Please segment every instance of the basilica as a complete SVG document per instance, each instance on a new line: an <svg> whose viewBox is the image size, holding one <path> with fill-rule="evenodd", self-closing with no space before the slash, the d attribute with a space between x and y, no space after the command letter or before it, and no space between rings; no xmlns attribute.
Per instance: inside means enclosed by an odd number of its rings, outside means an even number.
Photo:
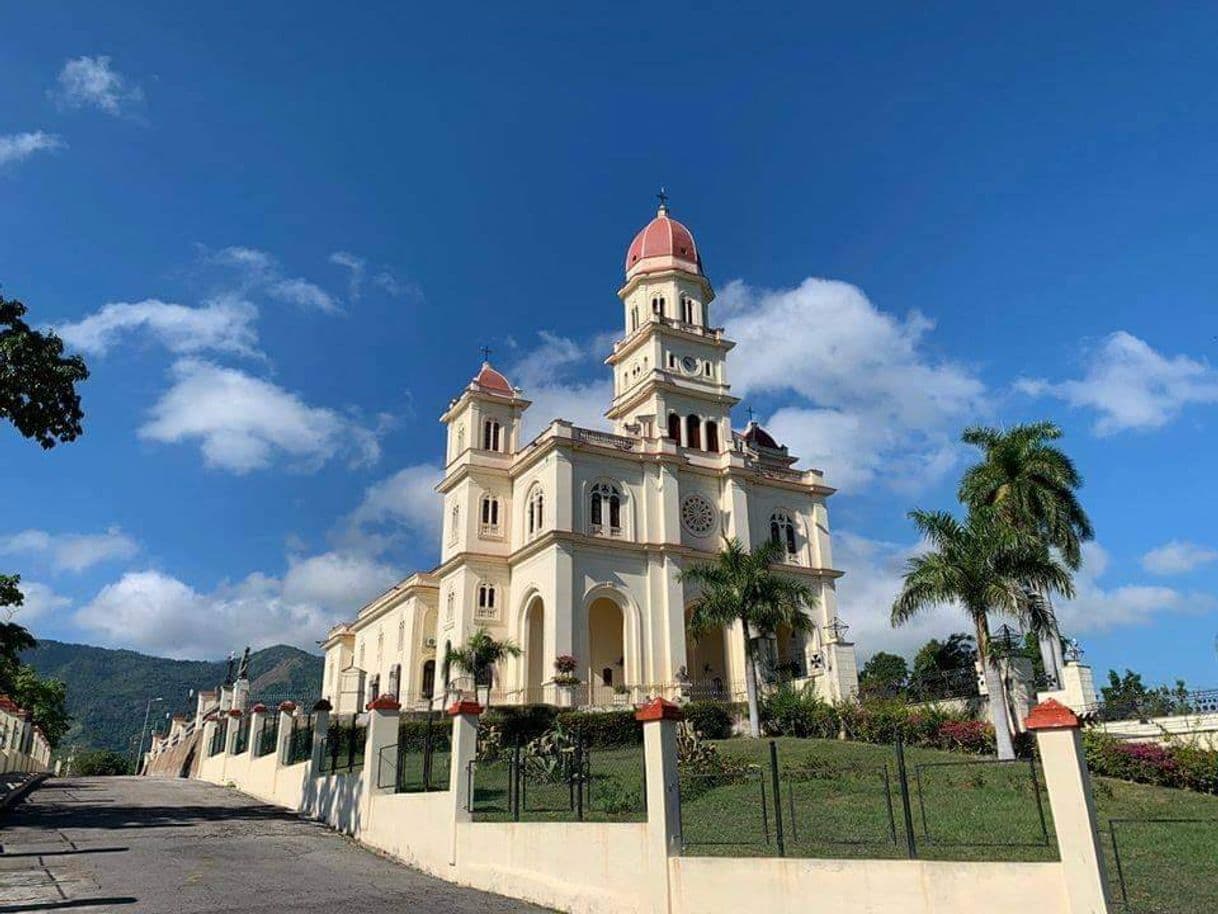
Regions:
<svg viewBox="0 0 1218 914"><path fill-rule="evenodd" d="M442 414L447 454L439 488L444 514L440 565L407 577L326 635L323 693L340 713L353 713L374 696L389 692L405 707L426 708L459 690L487 689L495 704L544 702L567 706L631 705L651 697L741 699L745 688L745 636L740 624L694 637L687 625L693 595L679 577L683 567L712 559L727 537L749 545L771 538L783 546L782 572L802 577L819 597L807 611L815 624L810 634L779 631L758 640L761 678L809 684L827 701L846 699L858 689L854 649L838 616L826 500L834 492L817 469L795 469L797 458L755 422L734 431L727 359L734 345L711 320L714 295L693 235L662 203L655 218L636 235L625 254L621 336L605 360L613 378L613 398L606 411L613 432L583 428L557 417L531 442L520 436L527 395L487 361ZM484 683L467 682L443 658L480 628L517 646L520 654L503 659Z"/></svg>

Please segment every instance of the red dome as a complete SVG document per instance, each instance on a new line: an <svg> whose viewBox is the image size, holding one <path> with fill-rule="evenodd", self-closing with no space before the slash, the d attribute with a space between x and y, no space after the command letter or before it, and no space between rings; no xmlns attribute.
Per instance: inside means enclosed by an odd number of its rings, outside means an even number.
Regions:
<svg viewBox="0 0 1218 914"><path fill-rule="evenodd" d="M489 362L483 362L480 372L473 380L476 385L486 392L507 396L514 396L514 389L505 376L491 366Z"/></svg>
<svg viewBox="0 0 1218 914"><path fill-rule="evenodd" d="M636 235L627 252L625 263L627 275L638 272L649 272L675 268L701 274L701 261L692 233L680 222L669 217L667 207L661 206L656 217Z"/></svg>
<svg viewBox="0 0 1218 914"><path fill-rule="evenodd" d="M770 434L754 421L750 421L743 437L746 442L752 445L777 450L781 448Z"/></svg>

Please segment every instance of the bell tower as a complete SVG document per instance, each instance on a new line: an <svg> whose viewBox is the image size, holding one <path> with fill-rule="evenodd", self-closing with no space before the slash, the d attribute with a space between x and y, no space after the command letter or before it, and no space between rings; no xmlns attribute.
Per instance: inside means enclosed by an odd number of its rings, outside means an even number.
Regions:
<svg viewBox="0 0 1218 914"><path fill-rule="evenodd" d="M614 400L605 415L613 421L617 435L667 436L683 447L719 453L730 446L730 408L739 401L730 395L726 371L726 354L735 345L710 323L710 305L714 298L713 288L703 273L701 258L691 231L670 216L666 196L662 191L656 217L637 234L628 250L625 263L626 281L618 293L624 307L624 333L606 362L613 371Z"/></svg>

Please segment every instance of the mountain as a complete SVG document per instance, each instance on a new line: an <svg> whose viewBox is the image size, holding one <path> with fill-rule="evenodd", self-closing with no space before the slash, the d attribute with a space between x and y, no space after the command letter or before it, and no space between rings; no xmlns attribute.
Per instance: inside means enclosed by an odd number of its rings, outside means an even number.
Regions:
<svg viewBox="0 0 1218 914"><path fill-rule="evenodd" d="M62 745L110 749L133 754L149 698L162 697L165 701L153 704L149 724L163 730L167 726L166 713L194 713L196 703L189 690L214 689L225 679L227 661L195 661L161 658L126 650L118 650L40 639L38 647L25 653L22 658L41 675L60 679L68 685L68 709L75 720ZM271 705L288 698L300 702L312 702L320 692L324 658L283 644L250 653L251 700Z"/></svg>

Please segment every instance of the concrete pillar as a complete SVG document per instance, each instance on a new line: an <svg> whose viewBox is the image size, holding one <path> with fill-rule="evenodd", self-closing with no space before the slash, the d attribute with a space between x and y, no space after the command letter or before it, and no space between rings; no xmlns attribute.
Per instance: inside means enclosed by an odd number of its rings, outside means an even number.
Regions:
<svg viewBox="0 0 1218 914"><path fill-rule="evenodd" d="M1098 697L1096 692L1092 670L1090 666L1075 660L1065 662L1062 672L1062 690L1065 696L1064 703L1077 713L1083 713L1098 704Z"/></svg>
<svg viewBox="0 0 1218 914"><path fill-rule="evenodd" d="M262 731L266 724L268 717L268 709L263 703L257 703L250 710L251 719L247 752L252 759L258 755L258 748Z"/></svg>
<svg viewBox="0 0 1218 914"><path fill-rule="evenodd" d="M287 750L293 728L296 706L294 702L284 701L278 706L279 722L276 747L277 766L285 765L287 761Z"/></svg>
<svg viewBox="0 0 1218 914"><path fill-rule="evenodd" d="M221 714L226 714L233 706L233 689L232 685L224 685L220 687L219 706L219 710Z"/></svg>
<svg viewBox="0 0 1218 914"><path fill-rule="evenodd" d="M239 679L233 686L232 706L240 710L245 711L247 707L248 703L250 688L250 683L248 679Z"/></svg>
<svg viewBox="0 0 1218 914"><path fill-rule="evenodd" d="M368 706L368 724L363 777L367 780L364 786L366 795L395 793L396 786L398 733L400 717L400 703L386 693L374 699Z"/></svg>
<svg viewBox="0 0 1218 914"><path fill-rule="evenodd" d="M320 772L324 739L329 728L330 715L332 708L330 702L323 698L314 705L313 714L314 724L312 753L309 776L314 778Z"/></svg>
<svg viewBox="0 0 1218 914"><path fill-rule="evenodd" d="M235 752L236 739L242 713L239 709L233 708L228 711L229 721L226 734L224 753L232 756Z"/></svg>
<svg viewBox="0 0 1218 914"><path fill-rule="evenodd" d="M457 832L458 824L472 822L469 768L476 758L478 719L483 709L475 701L458 701L449 708L448 713L452 719L453 728L451 742L450 785L449 793L452 804L451 820L453 824L450 846L450 865L456 865Z"/></svg>
<svg viewBox="0 0 1218 914"><path fill-rule="evenodd" d="M1109 914L1109 904L1107 876L1098 831L1096 814L1089 776L1081 743L1079 719L1070 709L1051 699L1036 706L1026 718L1026 729L1035 733L1041 759L1057 837L1070 914Z"/></svg>
<svg viewBox="0 0 1218 914"><path fill-rule="evenodd" d="M680 856L682 848L679 796L677 726L684 716L678 706L658 697L634 715L643 724L647 805L648 865L645 875L650 887L648 894L653 912L666 912L668 908L669 886L669 857Z"/></svg>

